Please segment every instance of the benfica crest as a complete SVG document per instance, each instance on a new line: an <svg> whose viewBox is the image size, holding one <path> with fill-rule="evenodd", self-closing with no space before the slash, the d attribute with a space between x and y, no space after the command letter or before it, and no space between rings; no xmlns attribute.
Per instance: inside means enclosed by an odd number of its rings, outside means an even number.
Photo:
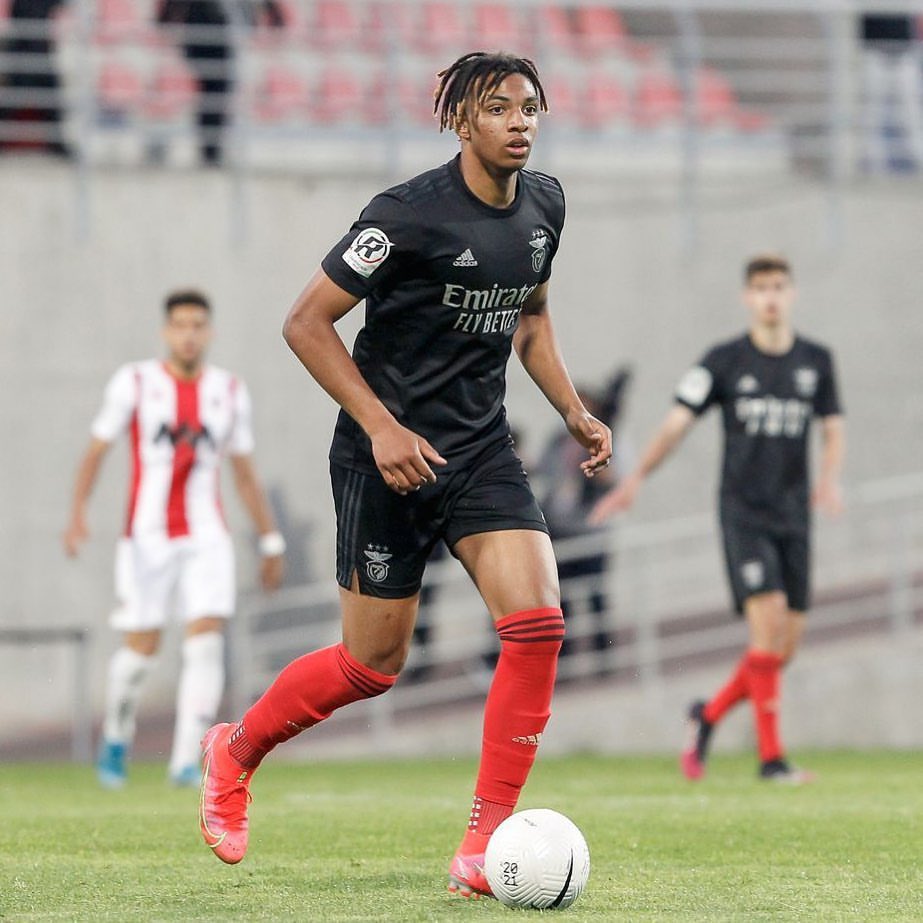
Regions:
<svg viewBox="0 0 923 923"><path fill-rule="evenodd" d="M369 559L366 564L366 571L369 579L375 582L382 582L387 579L389 572L389 566L387 562L393 555L384 551L370 548L364 550L364 555Z"/></svg>

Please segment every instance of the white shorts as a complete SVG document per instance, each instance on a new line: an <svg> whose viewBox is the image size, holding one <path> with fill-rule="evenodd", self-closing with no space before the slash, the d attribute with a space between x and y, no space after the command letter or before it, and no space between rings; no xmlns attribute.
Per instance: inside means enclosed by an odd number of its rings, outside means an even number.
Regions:
<svg viewBox="0 0 923 923"><path fill-rule="evenodd" d="M161 535L121 538L117 544L115 560L115 581L118 604L109 621L113 628L124 631L142 631L162 628L171 615L188 622L206 616L231 617L236 603L233 544L228 533L214 532L206 536L171 539Z"/></svg>

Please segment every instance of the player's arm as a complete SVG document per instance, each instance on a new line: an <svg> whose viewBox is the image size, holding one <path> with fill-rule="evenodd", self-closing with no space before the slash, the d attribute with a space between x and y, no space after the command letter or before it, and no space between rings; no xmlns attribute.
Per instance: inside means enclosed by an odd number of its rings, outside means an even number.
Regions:
<svg viewBox="0 0 923 923"><path fill-rule="evenodd" d="M823 417L821 423L822 446L819 473L812 495L812 505L831 515L838 515L843 509L841 482L841 475L845 451L845 431L844 418L840 413Z"/></svg>
<svg viewBox="0 0 923 923"><path fill-rule="evenodd" d="M566 368L552 324L548 307L548 282L538 286L524 304L513 344L524 368L551 404L563 418L571 435L589 451L589 458L581 463L581 469L589 478L608 465L612 454L612 438L610 428L588 412L579 398Z"/></svg>
<svg viewBox="0 0 923 923"><path fill-rule="evenodd" d="M376 464L386 483L398 493L405 494L437 479L430 464L445 465L445 459L423 438L400 424L368 385L335 329L335 323L355 307L359 300L336 284L320 268L291 307L284 324L283 334L287 343L314 379L369 436Z"/></svg>
<svg viewBox="0 0 923 923"><path fill-rule="evenodd" d="M592 524L599 524L615 513L629 509L633 504L642 483L675 449L689 430L696 418L694 412L683 404L677 403L671 409L646 447L638 464L631 473L626 476L615 489L603 496L594 506L587 520Z"/></svg>
<svg viewBox="0 0 923 923"><path fill-rule="evenodd" d="M73 557L78 554L81 546L89 537L89 530L87 524L87 506L98 476L102 462L110 446L109 442L93 436L79 464L75 481L69 521L63 536L64 549L67 555Z"/></svg>
<svg viewBox="0 0 923 923"><path fill-rule="evenodd" d="M261 558L260 574L262 586L268 590L276 589L281 583L284 573L284 561L285 543L277 528L271 508L257 473L252 455L230 455L230 462L237 492L254 525L259 537L259 547Z"/></svg>

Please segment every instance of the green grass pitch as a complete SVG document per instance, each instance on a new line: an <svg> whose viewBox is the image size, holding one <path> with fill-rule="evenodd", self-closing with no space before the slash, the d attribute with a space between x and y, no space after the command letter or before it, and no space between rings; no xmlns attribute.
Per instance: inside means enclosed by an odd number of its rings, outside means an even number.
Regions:
<svg viewBox="0 0 923 923"><path fill-rule="evenodd" d="M0 765L0 920L170 921L174 920L443 921L519 919L519 914L492 901L467 902L445 890L447 865L464 827L475 769L473 760L298 764L270 759L254 780L250 853L238 867L223 866L198 840L195 791L168 788L163 766L134 765L129 786L119 793L98 790L90 768L65 765ZM716 755L707 779L693 785L679 778L673 758L540 757L519 806L555 808L571 817L582 828L591 849L592 869L587 890L571 909L556 912L569 920L679 921L790 920L821 921L923 920L923 753L799 753L800 761L818 772L816 783L798 789L755 780L753 757Z"/></svg>

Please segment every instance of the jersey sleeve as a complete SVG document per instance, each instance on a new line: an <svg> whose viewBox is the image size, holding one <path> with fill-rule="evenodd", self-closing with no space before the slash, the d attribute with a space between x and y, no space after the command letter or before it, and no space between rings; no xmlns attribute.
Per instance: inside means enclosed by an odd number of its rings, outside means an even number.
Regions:
<svg viewBox="0 0 923 923"><path fill-rule="evenodd" d="M252 404L248 388L244 382L238 379L234 391L233 403L234 417L233 424L228 442L228 452L235 456L249 455L253 453L255 444L252 426Z"/></svg>
<svg viewBox="0 0 923 923"><path fill-rule="evenodd" d="M679 380L674 394L675 402L687 407L698 416L705 412L718 398L720 377L719 373L720 365L716 350L711 350L698 363L687 370Z"/></svg>
<svg viewBox="0 0 923 923"><path fill-rule="evenodd" d="M91 425L91 434L94 438L107 442L112 442L122 434L128 426L137 407L138 387L135 369L129 364L117 370L106 385L102 405Z"/></svg>
<svg viewBox="0 0 923 923"><path fill-rule="evenodd" d="M413 217L412 208L391 194L383 193L373 198L347 233L329 252L322 262L323 271L341 288L358 298L365 298L370 292L388 282L411 258L414 248Z"/></svg>
<svg viewBox="0 0 923 923"><path fill-rule="evenodd" d="M825 351L823 366L819 379L814 402L814 415L820 417L838 415L843 412L840 400L833 358L831 353Z"/></svg>

